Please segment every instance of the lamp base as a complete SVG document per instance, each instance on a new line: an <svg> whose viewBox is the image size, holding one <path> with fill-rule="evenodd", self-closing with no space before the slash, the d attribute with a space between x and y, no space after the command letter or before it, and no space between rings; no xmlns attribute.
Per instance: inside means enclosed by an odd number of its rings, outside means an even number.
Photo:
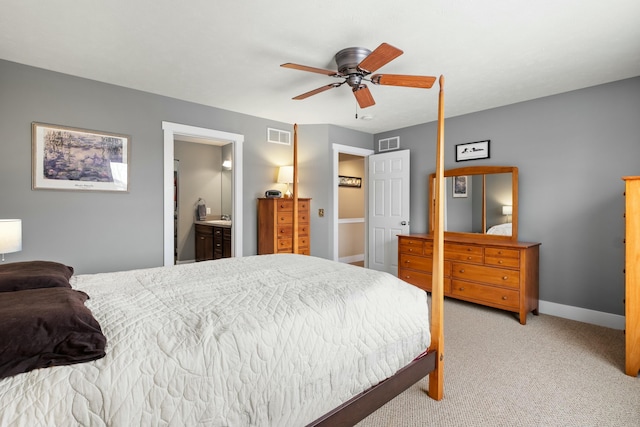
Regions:
<svg viewBox="0 0 640 427"><path fill-rule="evenodd" d="M289 184L287 184L287 189L285 193L284 194L284 198L292 198L293 196L289 186Z"/></svg>

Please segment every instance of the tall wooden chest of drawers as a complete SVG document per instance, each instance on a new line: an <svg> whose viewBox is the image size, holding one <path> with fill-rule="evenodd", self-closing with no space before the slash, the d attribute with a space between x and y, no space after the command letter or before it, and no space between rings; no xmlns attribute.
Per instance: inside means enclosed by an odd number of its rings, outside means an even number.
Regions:
<svg viewBox="0 0 640 427"><path fill-rule="evenodd" d="M258 254L293 253L293 199L275 198L258 198ZM310 254L310 198L298 198L298 253L308 255Z"/></svg>
<svg viewBox="0 0 640 427"><path fill-rule="evenodd" d="M445 296L519 313L520 323L525 325L528 312L538 314L539 292L539 243L527 243L502 240L482 240L469 237L445 237L444 246L444 292ZM425 234L399 235L398 258L398 277L405 281L430 292L432 284L433 244L433 236Z"/></svg>
<svg viewBox="0 0 640 427"><path fill-rule="evenodd" d="M640 175L631 177L624 177L625 183L625 354L625 371L627 375L636 377L640 369Z"/></svg>

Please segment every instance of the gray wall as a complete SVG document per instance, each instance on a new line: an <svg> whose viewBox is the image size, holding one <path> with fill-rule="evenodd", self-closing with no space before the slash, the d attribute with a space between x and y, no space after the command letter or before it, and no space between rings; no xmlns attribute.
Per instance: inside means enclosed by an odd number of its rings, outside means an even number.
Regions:
<svg viewBox="0 0 640 427"><path fill-rule="evenodd" d="M464 162L464 166L481 165L511 165L519 167L519 240L541 242L540 279L540 296L542 300L616 314L624 314L624 244L624 204L622 176L640 174L640 77L607 84L462 116L445 119L445 168L459 167L454 158L456 144L489 139L491 158ZM427 190L423 184L434 170L436 127L434 122L375 135L375 140L400 135L401 148L411 148L411 232L426 232L428 223Z"/></svg>
<svg viewBox="0 0 640 427"><path fill-rule="evenodd" d="M267 127L293 131L292 125L227 111L0 60L0 218L21 218L23 222L23 251L6 256L8 261L43 259L63 262L75 267L77 273L104 272L158 266L163 264L163 121L207 128L244 135L243 152L243 255L257 254L256 198L275 186L277 166L292 163L292 147L266 142ZM34 121L131 135L131 159L130 192L124 193L31 190L31 125ZM373 135L325 125L299 127L300 196L312 197L311 254L329 259L332 248L331 177L332 142L370 148ZM325 218L317 218L317 208L325 208Z"/></svg>
<svg viewBox="0 0 640 427"><path fill-rule="evenodd" d="M291 163L291 146L266 143L266 127L292 130L290 125L79 78L0 60L0 218L21 218L23 222L23 251L7 255L8 261L47 259L72 264L78 273L124 270L162 265L163 259L163 153L162 120L245 135L243 157L244 255L256 254L256 199L275 186L276 167ZM620 176L640 174L640 77L445 120L446 168L460 166L454 160L454 144L491 139L491 159L464 162L468 165L513 165L519 168L520 241L541 241L541 300L623 315L623 183ZM429 123L373 136L331 125L299 126L300 197L311 197L311 254L329 259L333 250L332 143L368 148L380 138L400 135L402 149L411 148L411 232L427 231L427 178L434 170L436 124ZM130 193L110 193L31 190L31 121L128 134L132 137ZM317 214L319 207L326 210L322 219Z"/></svg>

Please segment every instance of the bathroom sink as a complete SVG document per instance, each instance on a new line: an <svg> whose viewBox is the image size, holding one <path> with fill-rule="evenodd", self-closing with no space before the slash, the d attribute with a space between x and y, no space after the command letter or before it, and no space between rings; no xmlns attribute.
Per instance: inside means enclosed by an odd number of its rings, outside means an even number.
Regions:
<svg viewBox="0 0 640 427"><path fill-rule="evenodd" d="M226 226L230 226L232 225L232 221L230 220L209 220L204 222L214 225Z"/></svg>

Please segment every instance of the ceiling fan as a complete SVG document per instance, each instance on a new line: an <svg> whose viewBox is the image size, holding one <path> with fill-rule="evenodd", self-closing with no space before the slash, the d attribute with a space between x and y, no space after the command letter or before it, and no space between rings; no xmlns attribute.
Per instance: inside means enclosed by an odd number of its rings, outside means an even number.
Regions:
<svg viewBox="0 0 640 427"><path fill-rule="evenodd" d="M390 74L377 74L367 77L372 73L402 54L403 51L384 42L373 51L365 48L357 47L346 48L338 52L335 56L337 71L318 68L291 63L281 64L282 67L317 73L337 78L344 78L342 82L329 84L297 96L291 99L301 100L333 88L339 87L346 83L351 87L360 108L366 108L376 104L369 89L362 81L368 81L377 85L385 85L424 88L431 88L437 77Z"/></svg>

